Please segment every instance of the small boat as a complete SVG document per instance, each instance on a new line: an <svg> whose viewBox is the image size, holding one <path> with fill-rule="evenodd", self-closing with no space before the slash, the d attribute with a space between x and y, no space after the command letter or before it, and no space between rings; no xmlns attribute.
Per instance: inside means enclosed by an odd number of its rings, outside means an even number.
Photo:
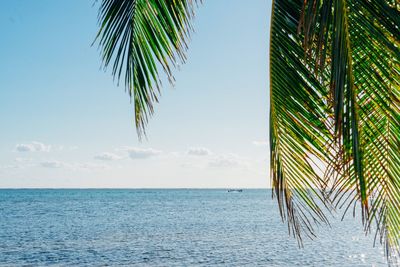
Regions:
<svg viewBox="0 0 400 267"><path fill-rule="evenodd" d="M240 189L228 189L228 192L241 192L244 190Z"/></svg>

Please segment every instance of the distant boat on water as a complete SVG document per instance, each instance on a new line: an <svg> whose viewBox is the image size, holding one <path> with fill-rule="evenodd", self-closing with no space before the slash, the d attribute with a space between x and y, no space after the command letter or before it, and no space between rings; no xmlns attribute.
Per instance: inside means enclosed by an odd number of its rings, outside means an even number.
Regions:
<svg viewBox="0 0 400 267"><path fill-rule="evenodd" d="M240 189L228 189L228 192L241 192L244 190Z"/></svg>

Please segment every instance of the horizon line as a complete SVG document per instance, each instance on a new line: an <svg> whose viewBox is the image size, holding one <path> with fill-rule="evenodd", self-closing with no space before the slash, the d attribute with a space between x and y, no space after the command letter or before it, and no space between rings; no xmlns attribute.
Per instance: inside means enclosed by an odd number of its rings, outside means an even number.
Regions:
<svg viewBox="0 0 400 267"><path fill-rule="evenodd" d="M271 189L271 187L0 187L0 190L56 190L70 189L83 190L92 189L105 190L220 190L237 189L250 190Z"/></svg>

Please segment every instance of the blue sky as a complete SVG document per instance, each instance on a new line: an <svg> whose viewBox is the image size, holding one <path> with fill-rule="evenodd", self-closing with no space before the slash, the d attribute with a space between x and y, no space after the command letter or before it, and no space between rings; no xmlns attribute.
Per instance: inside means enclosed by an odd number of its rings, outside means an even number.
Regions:
<svg viewBox="0 0 400 267"><path fill-rule="evenodd" d="M34 1L15 0L3 3L0 12L0 31L2 35L0 46L0 122L2 126L0 142L0 187L207 187L269 187L268 164L268 54L270 11L270 1L258 0L247 1L233 0L205 1L198 9L194 24L195 32L192 36L188 53L188 62L175 72L176 83L174 87L164 83L161 99L147 128L148 140L138 141L133 119L133 107L123 86L117 86L109 72L101 70L100 53L96 46L91 46L97 30L97 17L98 5L90 1L75 0L61 1L46 0Z"/></svg>

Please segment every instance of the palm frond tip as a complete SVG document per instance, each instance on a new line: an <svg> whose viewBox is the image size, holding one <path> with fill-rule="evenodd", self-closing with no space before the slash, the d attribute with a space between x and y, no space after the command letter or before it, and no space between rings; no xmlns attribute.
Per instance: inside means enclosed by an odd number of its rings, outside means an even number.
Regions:
<svg viewBox="0 0 400 267"><path fill-rule="evenodd" d="M126 89L134 102L135 120L139 136L145 132L145 126L149 117L154 111L154 103L158 101L161 85L158 68L162 68L170 82L175 81L171 70L179 63L185 61L185 53L189 36L192 29L191 23L194 15L193 10L197 0L102 0L99 12L99 20L100 28L95 40L99 43L101 50L104 67L112 66L112 74L118 81L123 78Z"/></svg>

